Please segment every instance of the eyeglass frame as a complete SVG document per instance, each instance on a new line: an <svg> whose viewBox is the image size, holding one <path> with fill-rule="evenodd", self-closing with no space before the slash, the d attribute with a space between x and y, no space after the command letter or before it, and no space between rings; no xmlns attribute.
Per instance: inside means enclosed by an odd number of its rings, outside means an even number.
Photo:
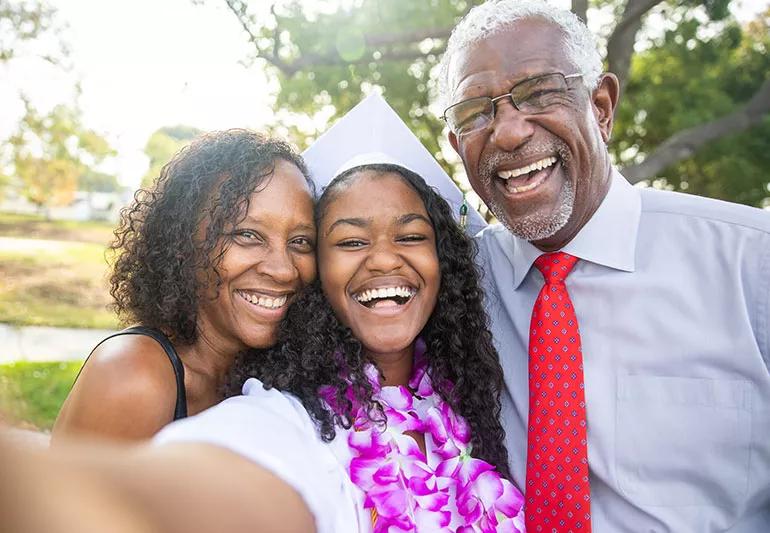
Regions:
<svg viewBox="0 0 770 533"><path fill-rule="evenodd" d="M469 98L448 106L440 118L446 123L452 133L459 136L479 131L486 128L493 123L496 116L496 103L501 100L509 97L514 108L523 113L532 114L521 110L513 97L513 90L518 86L522 84L545 76L560 75L564 78L566 84L567 80L582 77L584 73L575 73L566 75L559 72L548 72L526 78L517 82L504 94L494 97L481 96ZM446 115L448 111L452 108L472 100L480 98L488 98L492 105L492 115L489 122L486 126L482 127L460 134L454 131L449 122Z"/></svg>

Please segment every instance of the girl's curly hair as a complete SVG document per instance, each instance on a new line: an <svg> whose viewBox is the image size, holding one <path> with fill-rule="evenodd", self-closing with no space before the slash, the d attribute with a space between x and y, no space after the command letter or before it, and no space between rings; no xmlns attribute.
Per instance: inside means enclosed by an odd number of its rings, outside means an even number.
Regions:
<svg viewBox="0 0 770 533"><path fill-rule="evenodd" d="M421 334L427 346L428 370L435 389L470 425L472 432L472 455L491 463L503 475L510 479L503 430L499 418L501 409L500 396L503 385L502 371L488 326L488 319L483 306L483 294L474 260L477 251L474 243L455 222L451 209L444 199L416 174L397 165L377 164L353 168L345 172L330 183L317 203L315 217L318 230L326 209L338 194L341 186L354 180L364 170L398 175L421 197L434 228L441 276L437 305ZM315 421L323 439L328 442L336 436L335 427L351 428L353 403L344 395L349 386L358 404L366 407L372 420L382 422L382 409L372 398L372 388L364 374L365 364L372 363L363 354L362 345L336 317L323 294L320 284L317 280L304 291L288 311L279 331L278 342L275 348L247 353L236 362L231 373L228 394L238 394L245 379L256 376L267 388L274 388L291 393L299 399ZM333 413L319 396L319 387L329 385L335 390L337 404L344 407L341 413Z"/></svg>
<svg viewBox="0 0 770 533"><path fill-rule="evenodd" d="M276 160L284 160L297 166L310 182L308 171L301 157L285 142L243 129L232 129L202 135L178 152L162 169L152 187L138 190L134 196L134 203L123 210L110 250L115 255L110 281L114 307L124 323L139 323L162 331L175 342L191 345L197 338L196 322L200 299L211 286L218 290L222 280L217 268L228 245L220 240L229 227L238 223L248 210L250 196L272 176ZM201 230L205 221L205 236Z"/></svg>

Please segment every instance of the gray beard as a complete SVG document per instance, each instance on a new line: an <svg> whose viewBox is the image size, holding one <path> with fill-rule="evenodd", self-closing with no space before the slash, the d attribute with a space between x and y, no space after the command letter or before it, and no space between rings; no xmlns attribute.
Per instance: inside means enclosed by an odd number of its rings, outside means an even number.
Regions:
<svg viewBox="0 0 770 533"><path fill-rule="evenodd" d="M557 209L550 213L545 215L537 213L512 220L508 220L502 207L495 202L491 202L490 209L507 230L518 237L528 241L537 241L551 237L566 225L572 213L575 199L575 189L572 182L567 179L562 187Z"/></svg>

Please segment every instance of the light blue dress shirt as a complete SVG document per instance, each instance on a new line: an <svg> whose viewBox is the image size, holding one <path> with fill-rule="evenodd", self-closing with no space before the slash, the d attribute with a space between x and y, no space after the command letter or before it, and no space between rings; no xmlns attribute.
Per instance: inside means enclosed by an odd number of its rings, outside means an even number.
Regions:
<svg viewBox="0 0 770 533"><path fill-rule="evenodd" d="M563 250L581 259L565 282L577 314L582 341L588 428L588 453L591 478L593 532L770 533L770 212L694 196L633 187L616 171L607 196L592 218ZM503 417L512 473L518 486L524 488L528 405L528 329L533 305L544 280L532 264L542 252L498 225L483 230L477 238L492 329L505 374Z"/></svg>

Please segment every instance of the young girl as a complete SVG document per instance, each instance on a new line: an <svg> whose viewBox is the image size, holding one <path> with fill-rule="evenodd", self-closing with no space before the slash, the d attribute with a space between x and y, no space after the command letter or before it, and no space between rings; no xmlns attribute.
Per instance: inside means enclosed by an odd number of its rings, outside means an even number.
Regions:
<svg viewBox="0 0 770 533"><path fill-rule="evenodd" d="M358 526L336 522L333 531L397 531L523 531L522 496L510 482L499 417L502 374L486 323L471 241L455 223L448 204L417 175L402 166L381 163L355 167L340 174L326 188L317 205L319 287L317 282L289 311L275 349L238 367L240 377L249 377L244 390L277 404L285 399L312 419L312 433L303 435L307 456L334 457L342 484L350 485L332 510L353 501L358 513ZM305 479L299 492L324 489ZM261 423L252 417L253 428L243 430L261 432ZM315 510L315 517L330 510Z"/></svg>

